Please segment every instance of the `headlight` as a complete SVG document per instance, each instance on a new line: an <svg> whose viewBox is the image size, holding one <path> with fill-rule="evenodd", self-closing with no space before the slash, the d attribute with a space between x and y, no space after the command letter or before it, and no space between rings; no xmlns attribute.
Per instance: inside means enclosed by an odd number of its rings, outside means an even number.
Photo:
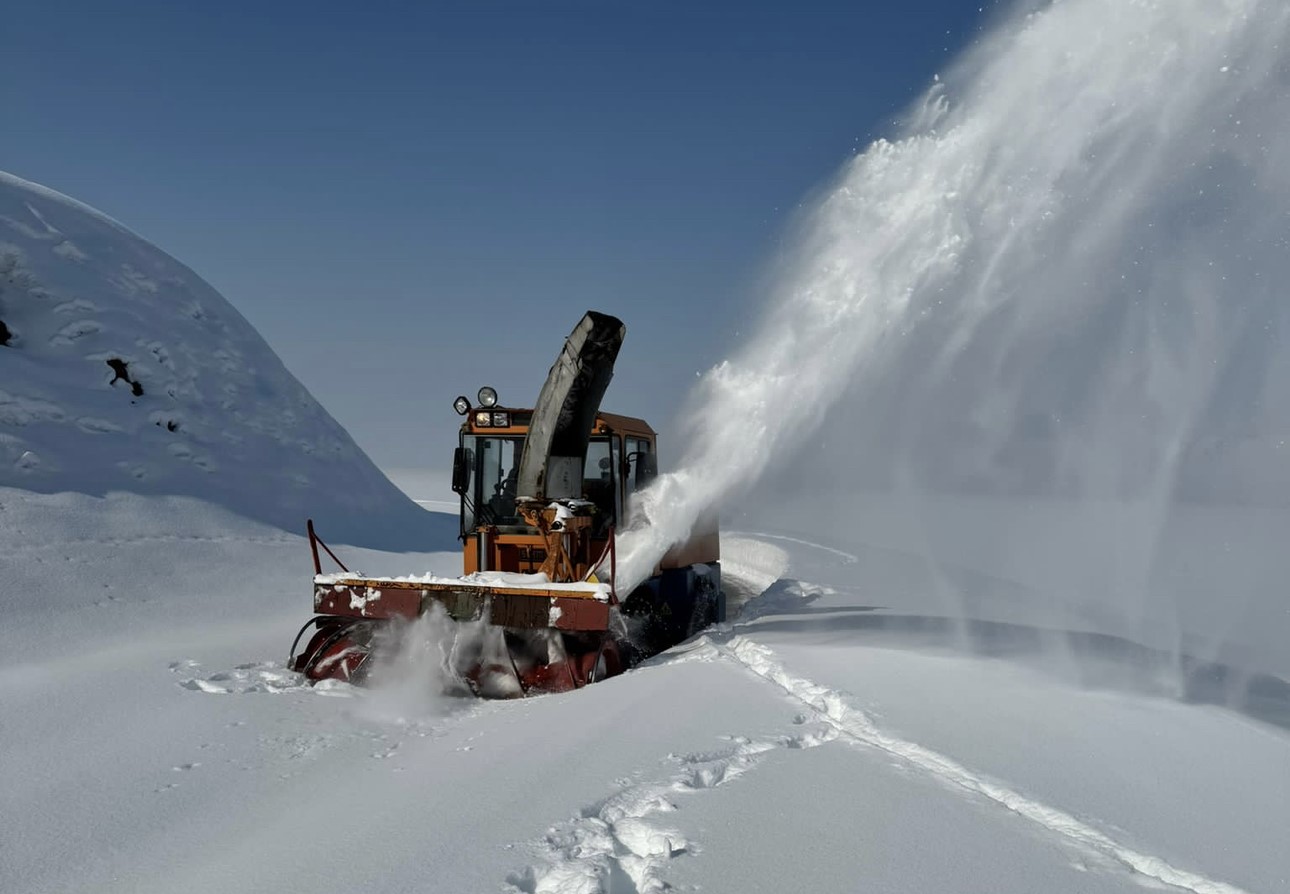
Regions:
<svg viewBox="0 0 1290 894"><path fill-rule="evenodd" d="M467 414L471 408L471 404L466 397L463 395L457 397L453 403L453 407L457 414L463 416Z"/></svg>
<svg viewBox="0 0 1290 894"><path fill-rule="evenodd" d="M477 396L480 405L487 408L494 407L497 403L497 392L491 387L485 386L479 389Z"/></svg>
<svg viewBox="0 0 1290 894"><path fill-rule="evenodd" d="M493 427L508 427L510 424L509 413L505 412L493 411L491 423Z"/></svg>
<svg viewBox="0 0 1290 894"><path fill-rule="evenodd" d="M475 413L474 418L474 425L482 427L488 427L492 425L492 414L486 410L480 410Z"/></svg>

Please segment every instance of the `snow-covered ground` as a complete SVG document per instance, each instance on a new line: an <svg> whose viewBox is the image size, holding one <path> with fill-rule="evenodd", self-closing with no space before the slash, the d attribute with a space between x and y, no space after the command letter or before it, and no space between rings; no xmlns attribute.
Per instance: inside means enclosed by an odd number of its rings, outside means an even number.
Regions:
<svg viewBox="0 0 1290 894"><path fill-rule="evenodd" d="M432 674L369 691L307 688L284 667L290 637L309 614L311 566L304 539L186 497L52 495L0 490L7 617L0 631L0 773L7 779L0 891L665 891L1122 891L1165 885L1198 892L1279 892L1290 886L1290 736L1284 727L1224 708L1187 703L1135 682L1135 664L1108 650L1101 684L1081 683L1039 661L1020 636L986 656L936 622L862 594L795 581L845 578L855 567L848 557L810 543L770 536L727 536L726 570L736 591L753 594L738 619L618 678L570 694L503 703L437 697ZM342 553L368 572L455 571L454 518L442 514L441 536L425 554Z"/></svg>

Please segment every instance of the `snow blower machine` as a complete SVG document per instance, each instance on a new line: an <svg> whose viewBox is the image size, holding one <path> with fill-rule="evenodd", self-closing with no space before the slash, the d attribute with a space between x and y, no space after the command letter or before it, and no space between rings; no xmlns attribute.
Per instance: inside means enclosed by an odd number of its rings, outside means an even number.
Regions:
<svg viewBox="0 0 1290 894"><path fill-rule="evenodd" d="M493 388L480 388L475 406L464 395L456 398L453 409L464 418L453 459L452 489L459 497L463 568L462 577L370 577L350 572L308 524L314 563L314 616L301 630L292 646L290 666L313 682L328 679L363 682L385 647L411 622L430 616L452 619L454 629L479 632L470 638L457 634L445 660L453 679L478 696L505 697L565 691L607 678L725 618L716 519L698 526L688 541L673 548L654 569L654 575L625 595L616 591L616 525L628 516L634 495L657 474L656 432L643 420L599 411L626 330L620 319L589 311L569 335L531 410L501 406ZM321 553L337 564L339 572L323 574ZM296 649L311 627L315 630L302 651Z"/></svg>

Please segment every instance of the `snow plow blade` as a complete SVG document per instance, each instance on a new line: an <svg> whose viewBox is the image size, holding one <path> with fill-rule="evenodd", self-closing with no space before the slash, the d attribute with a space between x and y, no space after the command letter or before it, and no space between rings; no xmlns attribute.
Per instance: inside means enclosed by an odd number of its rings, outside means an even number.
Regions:
<svg viewBox="0 0 1290 894"><path fill-rule="evenodd" d="M525 629L549 628L567 631L608 631L610 616L610 594L607 586L596 584L583 584L512 586L456 581L419 582L414 579L407 580L324 575L315 578L315 611L319 614L367 619L414 619L428 613L435 602L441 604L449 617L457 621L472 621L487 617L490 623L503 627Z"/></svg>
<svg viewBox="0 0 1290 894"><path fill-rule="evenodd" d="M317 535L310 520L308 530L315 563L314 608L317 615L303 626L293 642L289 666L315 682L328 679L362 683L370 671L370 658L379 649L381 636L395 623L415 621L441 608L445 616L459 623L486 622L494 632L491 654L483 648L458 671L462 685L475 694L494 698L567 691L621 672L623 663L617 639L611 635L612 607L618 603L611 586L592 581L551 584L544 575L507 573L477 574L473 578L446 579L429 576L400 578L370 577L350 572ZM320 547L344 570L335 574L321 574ZM317 628L302 651L295 651L309 628Z"/></svg>

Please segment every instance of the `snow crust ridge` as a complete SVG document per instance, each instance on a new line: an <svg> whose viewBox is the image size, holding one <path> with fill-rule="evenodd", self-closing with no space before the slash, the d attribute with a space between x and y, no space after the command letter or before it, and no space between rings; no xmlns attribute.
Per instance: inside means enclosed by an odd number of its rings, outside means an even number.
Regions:
<svg viewBox="0 0 1290 894"><path fill-rule="evenodd" d="M788 695L819 713L820 718L834 729L839 738L882 750L945 782L991 800L1026 819L1077 844L1108 857L1127 868L1151 879L1200 894L1250 894L1243 889L1172 865L1163 859L1134 850L1072 815L1035 800L999 782L984 777L943 754L883 731L862 711L849 705L842 694L789 672L770 649L742 635L735 635L719 650L754 673L784 690Z"/></svg>

